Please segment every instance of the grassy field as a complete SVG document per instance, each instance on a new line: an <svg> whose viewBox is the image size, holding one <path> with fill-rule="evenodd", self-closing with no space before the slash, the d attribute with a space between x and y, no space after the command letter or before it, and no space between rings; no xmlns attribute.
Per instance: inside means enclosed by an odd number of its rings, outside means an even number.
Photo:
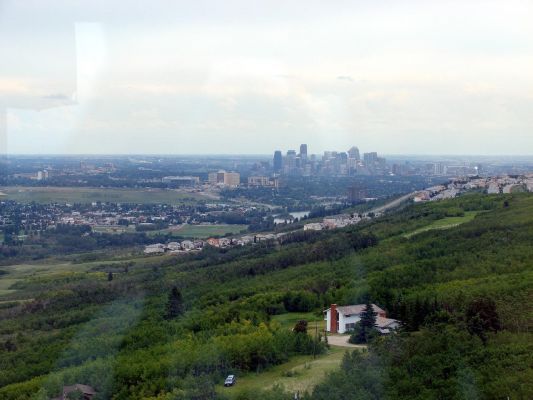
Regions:
<svg viewBox="0 0 533 400"><path fill-rule="evenodd" d="M206 200L208 198L198 193L192 193L174 190L154 189L129 189L105 188L64 187L4 187L0 190L4 195L0 196L0 199L4 199L15 200L21 202L26 202L49 203L53 202L64 203L89 203L98 201L107 202L138 203L163 203L174 204L193 203L201 199Z"/></svg>
<svg viewBox="0 0 533 400"><path fill-rule="evenodd" d="M40 277L63 277L67 274L69 274L89 271L93 266L100 264L100 262L89 262L76 264L68 263L53 263L31 264L22 264L7 266L0 266L0 268L5 274L0 274L0 300L6 300L2 297L14 293L17 291L11 288L11 286L18 282L31 278Z"/></svg>
<svg viewBox="0 0 533 400"><path fill-rule="evenodd" d="M92 228L93 232L102 233L118 234L123 233L135 233L135 226L111 226L113 227L107 226L93 226Z"/></svg>
<svg viewBox="0 0 533 400"><path fill-rule="evenodd" d="M429 225L418 229L412 232L405 234L404 237L409 238L413 236L430 230L443 229L447 229L452 228L461 224L472 221L479 212L477 211L468 211L464 213L464 216L456 217L448 217L441 219L437 220Z"/></svg>
<svg viewBox="0 0 533 400"><path fill-rule="evenodd" d="M246 393L252 393L277 386L281 386L293 394L298 391L302 393L311 391L315 385L323 380L327 373L334 371L338 367L346 349L339 347L331 346L327 353L319 356L315 359L311 356L297 356L292 358L286 363L268 369L259 373L250 373L243 376L238 376L237 383L234 387L226 388L221 385L217 387L217 391L226 395L231 399L241 397ZM308 320L309 334L315 335L315 325L318 326L318 333L325 328L323 318L315 313L300 313L294 312L274 316L272 320L280 324L282 328L292 329L298 320Z"/></svg>
<svg viewBox="0 0 533 400"><path fill-rule="evenodd" d="M288 362L271 368L258 374L252 373L237 378L237 384L233 387L226 388L221 385L217 387L217 391L226 395L231 399L241 396L245 393L253 394L259 390L271 388L277 385L284 387L287 391L294 393L298 391L302 393L311 391L315 385L319 383L325 378L326 374L335 370L339 365L346 350L338 347L331 347L327 354L319 356L315 359L311 356L300 356L294 357Z"/></svg>
<svg viewBox="0 0 533 400"><path fill-rule="evenodd" d="M148 235L165 234L171 234L174 236L193 238L198 238L200 239L215 236L222 236L228 233L235 234L247 229L247 225L216 224L218 225L184 225L178 229L169 229L147 232Z"/></svg>
<svg viewBox="0 0 533 400"><path fill-rule="evenodd" d="M2 277L0 277L0 297L4 296L12 293L16 291L9 288L15 283L19 281L21 279Z"/></svg>
<svg viewBox="0 0 533 400"><path fill-rule="evenodd" d="M315 326L319 326L318 327L319 332L323 331L325 327L323 317L312 312L306 313L290 312L292 313L287 313L273 316L271 320L278 322L283 328L292 329L299 320L304 320L308 321L308 329L310 333L314 334L315 330Z"/></svg>

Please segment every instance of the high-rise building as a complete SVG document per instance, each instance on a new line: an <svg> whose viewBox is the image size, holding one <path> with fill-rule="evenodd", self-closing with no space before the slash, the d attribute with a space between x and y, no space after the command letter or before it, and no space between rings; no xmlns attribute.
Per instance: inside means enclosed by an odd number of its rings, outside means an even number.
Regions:
<svg viewBox="0 0 533 400"><path fill-rule="evenodd" d="M274 172L281 172L282 168L282 152L278 150L274 152L273 167Z"/></svg>
<svg viewBox="0 0 533 400"><path fill-rule="evenodd" d="M284 169L286 173L291 174L293 173L296 167L296 151L294 150L288 150L285 158Z"/></svg>
<svg viewBox="0 0 533 400"><path fill-rule="evenodd" d="M346 164L348 159L348 155L346 153L342 152L341 152L337 154L337 158L340 162L342 164Z"/></svg>
<svg viewBox="0 0 533 400"><path fill-rule="evenodd" d="M235 172L227 172L223 170L219 170L218 172L212 172L208 174L208 182L212 184L222 184L228 186L239 186L240 182L240 174Z"/></svg>
<svg viewBox="0 0 533 400"><path fill-rule="evenodd" d="M300 147L300 157L302 160L306 160L307 158L307 144L301 144Z"/></svg>
<svg viewBox="0 0 533 400"><path fill-rule="evenodd" d="M348 154L349 158L354 159L358 161L360 160L360 153L358 147L354 146L348 150Z"/></svg>
<svg viewBox="0 0 533 400"><path fill-rule="evenodd" d="M364 153L363 157L364 161L364 163L368 166L370 166L377 162L378 162L378 157L377 152L371 152L369 153Z"/></svg>

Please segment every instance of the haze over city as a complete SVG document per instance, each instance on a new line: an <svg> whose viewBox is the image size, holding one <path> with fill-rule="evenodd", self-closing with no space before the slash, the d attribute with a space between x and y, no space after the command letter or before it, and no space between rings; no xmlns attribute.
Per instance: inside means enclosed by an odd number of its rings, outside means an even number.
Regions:
<svg viewBox="0 0 533 400"><path fill-rule="evenodd" d="M223 2L153 2L147 11L128 2L83 2L75 4L66 1L30 2L1 1L0 6L0 116L3 153L102 154L148 153L157 154L269 154L289 142L306 143L317 153L333 149L349 149L352 145L386 154L530 154L533 147L533 47L533 4L522 1L496 2L492 1L400 2L310 2Z"/></svg>
<svg viewBox="0 0 533 400"><path fill-rule="evenodd" d="M533 399L533 0L192 0L0 0L0 400L324 400Z"/></svg>

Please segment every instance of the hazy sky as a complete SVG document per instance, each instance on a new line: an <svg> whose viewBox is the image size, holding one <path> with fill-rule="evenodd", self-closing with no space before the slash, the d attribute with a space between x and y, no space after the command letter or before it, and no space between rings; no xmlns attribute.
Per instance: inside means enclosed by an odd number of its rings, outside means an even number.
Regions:
<svg viewBox="0 0 533 400"><path fill-rule="evenodd" d="M262 1L88 1L0 1L0 125L7 125L0 139L8 153L261 153L298 148L300 143L308 143L311 154L330 149L345 150L356 144L363 151L400 154L533 154L533 0L391 1L377 0L355 1L266 0Z"/></svg>

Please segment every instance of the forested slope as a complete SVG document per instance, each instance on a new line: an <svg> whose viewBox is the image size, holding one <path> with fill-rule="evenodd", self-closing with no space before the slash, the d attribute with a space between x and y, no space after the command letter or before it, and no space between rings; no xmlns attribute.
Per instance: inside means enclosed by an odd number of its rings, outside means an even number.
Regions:
<svg viewBox="0 0 533 400"><path fill-rule="evenodd" d="M0 302L0 343L3 347L0 357L0 399L46 398L58 393L62 384L85 383L96 387L100 399L208 399L216 396L213 384L232 371L259 371L287 360L290 356L324 350L324 344L305 334L288 331L271 320L273 315L296 311L320 311L331 303L354 304L369 298L405 324L401 333L376 339L367 353L346 356L340 371L330 376L308 396L315 399L432 399L466 399L533 398L533 196L525 194L502 196L469 195L453 200L407 207L363 225L326 233L296 233L280 242L224 251L209 249L198 255L177 258L153 257L87 265L73 264L68 272L29 275L12 286L16 290ZM477 213L473 220L449 228L415 232L445 218L459 217L468 211ZM254 394L258 397L291 398L291 394L278 391Z"/></svg>

